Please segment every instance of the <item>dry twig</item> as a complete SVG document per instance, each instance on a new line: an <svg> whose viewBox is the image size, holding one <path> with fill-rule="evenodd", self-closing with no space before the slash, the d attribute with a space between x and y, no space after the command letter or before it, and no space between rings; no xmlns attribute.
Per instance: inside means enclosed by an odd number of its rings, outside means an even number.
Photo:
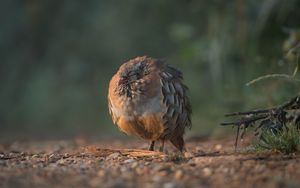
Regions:
<svg viewBox="0 0 300 188"><path fill-rule="evenodd" d="M292 115L288 116L288 111L295 110L300 110L300 94L287 102L283 104L276 107L264 109L259 109L251 111L243 112L237 112L225 114L226 117L237 116L241 116L237 121L221 123L222 126L232 125L237 127L237 131L235 143L235 150L238 144L238 139L240 138L242 139L245 134L248 127L251 126L257 126L255 130L257 134L258 129L264 128L270 128L271 126L275 126L280 129L285 128L287 129L286 124L291 121L295 121L295 125L299 124L300 119L300 115ZM241 135L240 130L242 130Z"/></svg>

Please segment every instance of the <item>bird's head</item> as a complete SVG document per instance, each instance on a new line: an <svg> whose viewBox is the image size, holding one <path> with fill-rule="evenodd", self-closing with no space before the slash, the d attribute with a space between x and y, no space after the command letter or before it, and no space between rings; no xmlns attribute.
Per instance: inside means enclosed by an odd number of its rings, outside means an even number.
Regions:
<svg viewBox="0 0 300 188"><path fill-rule="evenodd" d="M119 75L120 79L119 80L119 85L123 85L130 84L142 78L147 74L148 74L148 68L145 59L137 58L132 60L131 60L122 65L121 69L120 67Z"/></svg>
<svg viewBox="0 0 300 188"><path fill-rule="evenodd" d="M124 94L124 93L130 96L131 90L132 88L132 84L143 78L144 76L148 74L149 70L148 69L147 62L147 58L145 57L139 57L125 63L121 66L118 75L119 73L119 78L118 85L122 92L120 93Z"/></svg>

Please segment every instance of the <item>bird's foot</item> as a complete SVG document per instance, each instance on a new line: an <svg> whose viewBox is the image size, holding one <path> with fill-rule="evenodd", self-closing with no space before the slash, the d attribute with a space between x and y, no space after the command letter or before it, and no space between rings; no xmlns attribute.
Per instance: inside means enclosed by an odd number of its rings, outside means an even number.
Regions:
<svg viewBox="0 0 300 188"><path fill-rule="evenodd" d="M148 150L150 151L154 151L154 149L155 141L152 141L150 145Z"/></svg>

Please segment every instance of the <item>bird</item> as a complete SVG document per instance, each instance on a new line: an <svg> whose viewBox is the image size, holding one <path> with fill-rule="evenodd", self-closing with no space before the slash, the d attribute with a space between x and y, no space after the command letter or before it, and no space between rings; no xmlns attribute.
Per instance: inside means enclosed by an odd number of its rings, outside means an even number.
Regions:
<svg viewBox="0 0 300 188"><path fill-rule="evenodd" d="M153 58L146 56L141 56L130 60L121 65L118 71L112 78L109 84L108 95L108 102L109 112L112 118L114 124L116 124L121 131L128 135L133 136L150 141L149 151L154 151L155 144L156 140L162 142L158 151L163 152L165 141L169 141L181 152L186 151L183 137L186 128L191 129L192 125L191 120L191 115L192 111L190 101L188 94L188 87L182 83L183 77L181 72L167 64L162 60Z"/></svg>

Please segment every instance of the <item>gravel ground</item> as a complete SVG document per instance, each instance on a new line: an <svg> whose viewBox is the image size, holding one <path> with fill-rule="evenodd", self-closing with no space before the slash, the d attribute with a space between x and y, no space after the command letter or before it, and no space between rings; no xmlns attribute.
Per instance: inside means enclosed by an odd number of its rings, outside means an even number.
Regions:
<svg viewBox="0 0 300 188"><path fill-rule="evenodd" d="M187 152L182 155L175 152L169 144L166 153L146 151L147 145L144 141L136 140L106 140L90 141L83 139L78 139L62 141L17 141L10 143L0 144L0 188L13 187L70 187L74 188L79 187L160 187L168 188L189 187L300 187L300 154L283 155L277 152L258 153L234 152L233 147L233 137L224 139L191 139L187 141Z"/></svg>

